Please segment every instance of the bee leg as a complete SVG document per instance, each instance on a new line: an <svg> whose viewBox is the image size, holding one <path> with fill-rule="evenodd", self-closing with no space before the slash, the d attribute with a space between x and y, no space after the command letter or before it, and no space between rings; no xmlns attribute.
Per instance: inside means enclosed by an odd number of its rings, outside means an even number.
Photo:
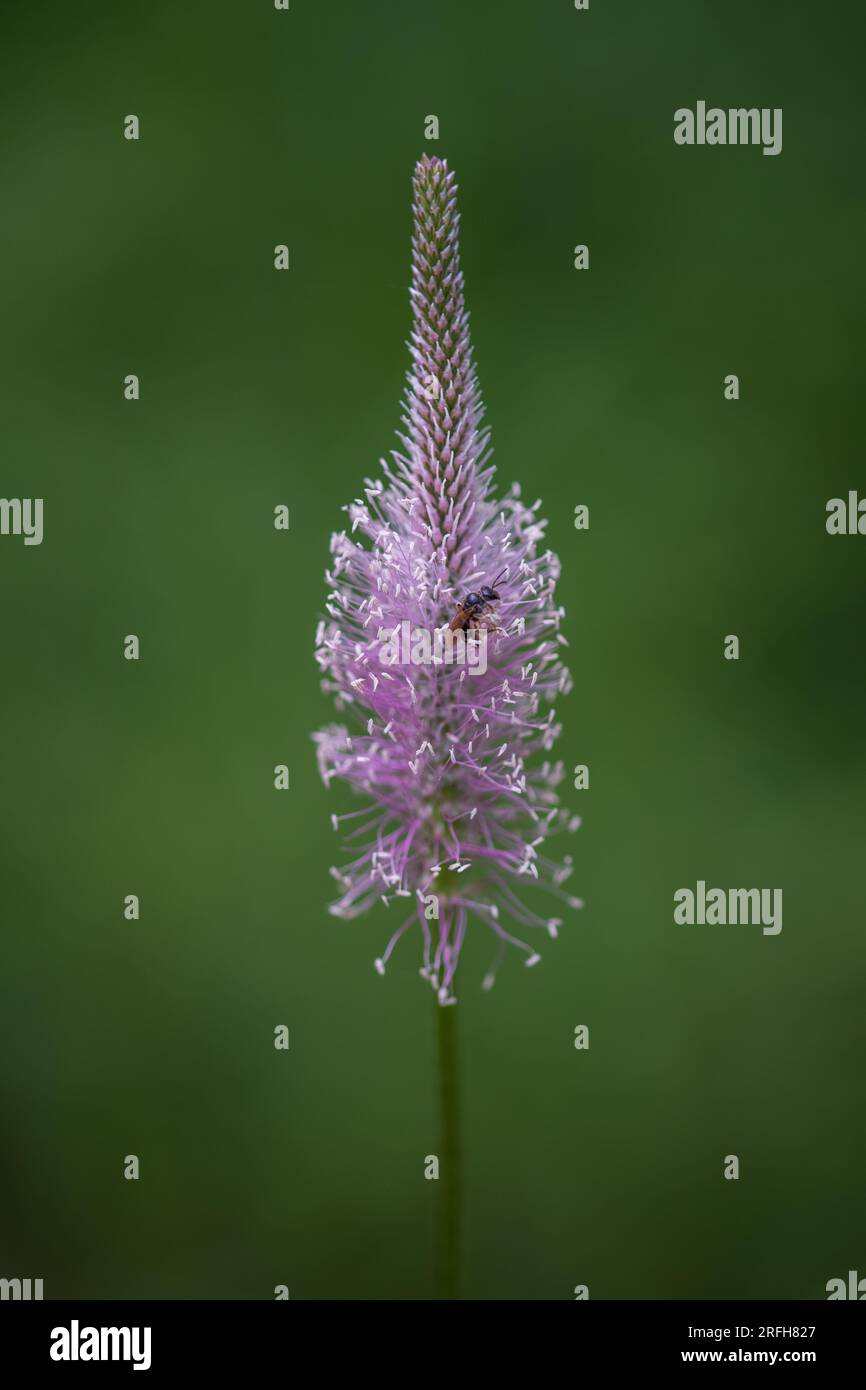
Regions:
<svg viewBox="0 0 866 1390"><path fill-rule="evenodd" d="M506 635L505 630L499 626L497 615L490 610L484 615L486 619L485 626L490 635Z"/></svg>

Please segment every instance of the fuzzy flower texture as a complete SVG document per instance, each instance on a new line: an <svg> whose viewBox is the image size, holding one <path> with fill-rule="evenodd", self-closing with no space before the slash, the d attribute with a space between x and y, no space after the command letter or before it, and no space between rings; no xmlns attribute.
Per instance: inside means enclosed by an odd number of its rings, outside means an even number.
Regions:
<svg viewBox="0 0 866 1390"><path fill-rule="evenodd" d="M350 726L332 725L314 734L324 783L341 778L365 799L365 808L332 818L334 829L345 835L346 863L331 870L341 894L330 910L337 917L352 919L380 901L397 908L399 924L375 966L382 975L398 940L415 926L423 943L422 973L444 1005L455 1002L455 973L470 920L489 928L496 954L482 985L489 989L507 946L524 953L527 967L541 960L533 936L556 936L562 920L524 902L544 894L574 909L583 905L562 886L571 874L571 857L548 858L547 841L555 832L575 830L580 822L560 807L556 789L565 770L548 756L560 731L552 702L572 684L560 657L562 611L555 599L559 560L544 544L545 522L522 501L518 484L498 499L470 340L459 259L456 182L445 160L424 156L414 172L410 364L399 449L347 510L351 529L332 536L327 613L316 634L323 685ZM469 594L466 660L450 659L441 640ZM392 634L410 633L413 648L398 663ZM470 663L473 645L486 644L485 659ZM483 585L498 595L482 603Z"/></svg>

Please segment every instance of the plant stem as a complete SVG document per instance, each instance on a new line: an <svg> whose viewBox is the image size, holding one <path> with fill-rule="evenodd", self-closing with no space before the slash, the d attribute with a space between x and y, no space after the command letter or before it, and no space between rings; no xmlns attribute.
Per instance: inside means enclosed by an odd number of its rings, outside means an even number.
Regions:
<svg viewBox="0 0 866 1390"><path fill-rule="evenodd" d="M439 1082L439 1117L440 1129L439 1150L440 1166L435 1215L435 1272L434 1297L440 1300L460 1300L460 1239L461 1193L458 1068L457 1063L457 1008L435 1004Z"/></svg>

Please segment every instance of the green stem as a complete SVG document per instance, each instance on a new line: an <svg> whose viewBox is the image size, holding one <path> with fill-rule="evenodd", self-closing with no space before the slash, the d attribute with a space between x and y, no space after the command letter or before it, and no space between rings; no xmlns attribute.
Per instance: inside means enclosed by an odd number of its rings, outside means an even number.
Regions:
<svg viewBox="0 0 866 1390"><path fill-rule="evenodd" d="M457 1009L453 1006L442 1007L436 1002L436 1017L440 1112L439 1171L436 1198L435 1229L435 1298L442 1300L460 1300L460 1237L461 1193L458 1074L457 1057Z"/></svg>

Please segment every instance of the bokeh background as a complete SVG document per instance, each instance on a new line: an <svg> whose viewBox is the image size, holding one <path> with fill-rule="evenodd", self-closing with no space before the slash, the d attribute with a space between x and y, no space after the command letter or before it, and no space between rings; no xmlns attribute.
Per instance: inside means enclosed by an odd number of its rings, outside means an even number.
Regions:
<svg viewBox="0 0 866 1390"><path fill-rule="evenodd" d="M153 0L86 7L5 0L0 25L3 495L45 497L43 546L1 537L2 823L0 1275L44 1278L46 1297L271 1298L277 1282L301 1299L429 1297L433 1184L423 1180L423 1156L436 1150L434 1007L415 939L403 942L384 981L371 968L389 933L387 912L350 924L326 915L338 847L328 817L348 801L319 783L310 732L331 717L312 654L330 533L394 439L406 360L411 166L425 148L448 157L460 178L467 296L501 481L541 496L559 554L575 690L561 706L564 762L590 764L590 790L565 796L583 816L572 883L587 903L532 972L509 960L490 996L479 991L491 948L480 925L469 938L458 980L465 1160L464 1293L483 1299L568 1299L585 1282L592 1298L824 1298L827 1279L866 1266L863 620L865 539L826 536L825 502L866 484L862 460L863 115L861 7L630 0L577 13L569 2L295 0L286 14L266 0ZM697 102L784 108L784 150L676 148L672 112ZM784 889L784 929L674 927L672 893L696 882ZM123 920L125 894L140 894L141 922ZM273 531L276 504L291 506L291 532ZM121 138L126 113L142 120L138 144ZM573 270L573 246L590 245L590 272ZM128 372L141 375L141 401L122 399ZM121 658L129 632L141 636L140 663ZM591 530L573 530L575 503L590 505ZM291 767L291 791L272 789L277 762ZM291 271L273 270L273 247L290 245ZM722 399L727 373L741 376L740 402ZM125 1154L140 1156L140 1182L122 1179ZM741 638L739 663L721 658L728 632ZM727 1153L740 1155L740 1182L722 1179ZM277 1023L291 1027L290 1052L273 1050ZM428 113L441 120L439 143L422 138ZM590 1026L590 1051L572 1047L578 1023Z"/></svg>

